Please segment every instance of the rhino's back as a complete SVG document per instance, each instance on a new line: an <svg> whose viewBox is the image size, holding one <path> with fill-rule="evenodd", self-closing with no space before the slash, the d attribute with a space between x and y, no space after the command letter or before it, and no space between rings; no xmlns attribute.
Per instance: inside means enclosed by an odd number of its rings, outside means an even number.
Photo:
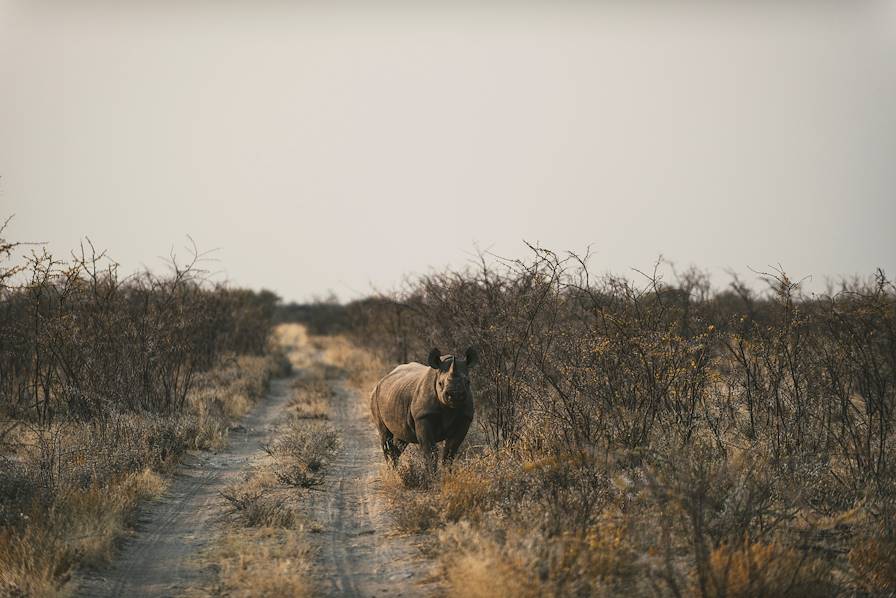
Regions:
<svg viewBox="0 0 896 598"><path fill-rule="evenodd" d="M416 402L425 401L425 395L428 387L426 381L433 369L418 363L410 363L398 366L378 382L372 397L374 413L396 437L407 442L417 442L412 412L412 405Z"/></svg>

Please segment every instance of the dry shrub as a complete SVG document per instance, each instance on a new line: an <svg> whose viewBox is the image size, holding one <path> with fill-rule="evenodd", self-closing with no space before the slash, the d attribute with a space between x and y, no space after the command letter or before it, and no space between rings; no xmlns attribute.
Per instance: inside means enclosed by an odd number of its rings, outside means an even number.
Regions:
<svg viewBox="0 0 896 598"><path fill-rule="evenodd" d="M453 522L463 519L476 520L480 514L488 510L491 503L500 496L495 495L499 483L494 477L501 474L488 466L484 458L458 467L454 467L443 472L438 488L439 502L439 510L444 521Z"/></svg>
<svg viewBox="0 0 896 598"><path fill-rule="evenodd" d="M383 485L383 490L393 504L392 515L393 521L398 528L406 532L415 533L423 532L439 526L441 522L437 499L432 493L424 491L409 491L401 472L383 463L379 474Z"/></svg>
<svg viewBox="0 0 896 598"><path fill-rule="evenodd" d="M290 529L296 524L296 514L289 504L288 497L273 494L269 489L261 485L241 482L229 485L221 494L229 506L228 514L238 519L244 527L270 527Z"/></svg>
<svg viewBox="0 0 896 598"><path fill-rule="evenodd" d="M197 593L201 595L218 596L285 598L311 596L313 592L308 579L311 558L310 551L301 534L285 529L264 527L256 529L245 529L226 533L206 559L215 563L218 573L215 585Z"/></svg>
<svg viewBox="0 0 896 598"><path fill-rule="evenodd" d="M297 417L307 419L327 419L335 390L332 385L325 380L308 376L295 379L292 385L294 393L289 405Z"/></svg>
<svg viewBox="0 0 896 598"><path fill-rule="evenodd" d="M891 593L896 592L896 539L881 537L865 537L858 539L858 542L849 553L849 561L856 573L857 580L868 592Z"/></svg>
<svg viewBox="0 0 896 598"><path fill-rule="evenodd" d="M196 375L211 368L220 356L228 353L261 355L266 352L276 296L268 292L259 293L208 283L199 267L200 254L194 250L190 263L180 264L172 257L170 274L160 276L147 270L130 276L119 276L118 265L87 242L67 260L59 260L45 250L26 256L21 284L4 286L0 305L0 408L14 417L47 425L57 419L74 418L82 420L97 418L112 410L174 414L182 411ZM42 393L33 392L40 385Z"/></svg>
<svg viewBox="0 0 896 598"><path fill-rule="evenodd" d="M589 578L599 581L617 578L624 580L634 576L639 569L637 565L638 553L632 541L631 530L622 518L605 518L589 530L582 540L577 536L573 536L568 543L567 557L569 561L567 567L580 571Z"/></svg>
<svg viewBox="0 0 896 598"><path fill-rule="evenodd" d="M848 593L857 579L870 592L892 592L892 507L896 449L896 286L879 270L872 279L845 281L827 295L808 295L781 270L766 273L767 293L757 293L735 278L728 289L715 292L707 275L692 267L663 281L662 264L633 280L589 273L586 258L531 246L531 256L516 261L482 256L480 267L432 273L410 280L400 293L355 301L339 312L340 330L369 351L367 358L341 340L318 344L366 393L391 364L423 359L432 345L452 351L475 345L482 358L472 374L477 414L462 461L433 480L417 471L413 459L403 458L398 474L387 473L401 526L416 531L466 523L481 554L464 550L439 557L455 561L473 555L461 570L490 572L538 570L524 585L548 595L638 594L681 595ZM458 593L476 593L461 584L464 575L457 573ZM524 542L518 529L538 540Z"/></svg>
<svg viewBox="0 0 896 598"><path fill-rule="evenodd" d="M429 490L438 482L440 472L430 469L422 453L417 445L410 445L406 450L399 462L398 467L394 470L401 485L404 489L413 490Z"/></svg>
<svg viewBox="0 0 896 598"><path fill-rule="evenodd" d="M539 458L531 454L517 455L507 450L499 451L490 457L491 462L499 464L506 491L512 493L515 500L530 502L539 522L550 535L560 535L567 531L583 534L594 525L603 509L618 492L614 490L607 475L607 463L587 452L572 450L566 447Z"/></svg>
<svg viewBox="0 0 896 598"><path fill-rule="evenodd" d="M59 589L77 564L92 565L108 559L114 540L122 534L138 501L162 491L157 472L167 470L187 448L221 447L232 419L243 415L265 393L270 377L286 373L288 362L268 341L276 296L212 284L203 278L197 250L186 266L172 259L170 274L160 275L147 271L121 277L116 264L87 243L68 260L58 260L44 250L32 252L22 265L7 266L13 246L0 239L0 386L0 421L10 421L0 431L0 593L50 594ZM16 285L8 276L18 270L28 273Z"/></svg>
<svg viewBox="0 0 896 598"><path fill-rule="evenodd" d="M321 471L339 446L339 436L331 424L324 422L293 418L264 449L273 460L273 471L280 483L291 486L307 488L322 484Z"/></svg>
<svg viewBox="0 0 896 598"><path fill-rule="evenodd" d="M710 583L704 592L704 596L742 598L786 596L801 597L819 597L830 596L833 591L829 566L817 559L776 543L752 543L746 541L740 544L724 544L712 551L709 558L710 570Z"/></svg>

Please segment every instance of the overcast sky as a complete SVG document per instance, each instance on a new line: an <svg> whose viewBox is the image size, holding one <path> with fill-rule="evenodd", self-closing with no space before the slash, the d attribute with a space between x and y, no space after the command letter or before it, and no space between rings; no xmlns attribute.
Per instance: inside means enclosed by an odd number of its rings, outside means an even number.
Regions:
<svg viewBox="0 0 896 598"><path fill-rule="evenodd" d="M205 249L218 248L214 268L238 285L271 288L289 300L335 292L344 299L398 284L404 274L466 263L476 246L509 256L524 254L523 239L559 250L593 248L595 270L622 273L649 267L657 256L708 268L722 286L726 267L744 273L779 263L795 275L832 276L896 269L896 2L739 2L711 2L499 3L486 10L470 4L362 4L262 2L49 2L0 0L0 215L17 214L6 237L47 243L54 252L65 253L87 235L130 271L184 245L188 233Z"/></svg>

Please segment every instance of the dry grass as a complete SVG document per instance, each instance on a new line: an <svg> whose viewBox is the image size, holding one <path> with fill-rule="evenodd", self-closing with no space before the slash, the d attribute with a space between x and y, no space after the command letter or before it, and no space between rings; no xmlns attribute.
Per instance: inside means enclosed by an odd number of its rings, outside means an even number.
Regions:
<svg viewBox="0 0 896 598"><path fill-rule="evenodd" d="M311 558L305 538L305 526L301 513L302 494L278 481L275 464L268 458L259 463L241 480L230 485L222 494L226 502L226 524L212 548L201 555L195 566L205 569L213 569L217 574L210 585L192 590L190 595L205 596L257 596L284 597L312 595L308 574Z"/></svg>
<svg viewBox="0 0 896 598"><path fill-rule="evenodd" d="M275 326L273 334L273 339L276 345L283 348L287 357L294 367L299 368L305 368L311 365L314 361L314 354L310 349L311 345L309 341L309 337L306 327L300 324L290 323L285 323Z"/></svg>
<svg viewBox="0 0 896 598"><path fill-rule="evenodd" d="M5 528L0 536L0 595L34 595L47 596L65 593L60 585L68 580L71 568L78 564L84 566L96 566L105 563L113 556L115 543L126 531L135 508L140 501L157 497L165 491L166 483L158 474L148 469L121 476L104 487L95 486L82 490L74 490L58 498L51 509L46 510L43 505L36 505L20 514L21 521L18 526Z"/></svg>
<svg viewBox="0 0 896 598"><path fill-rule="evenodd" d="M763 514L760 488L751 486L746 463L711 474L712 485L676 470L686 488L659 491L640 460L626 454L607 460L597 460L579 452L540 457L516 455L511 451L499 451L466 458L431 477L413 453L403 460L397 471L383 465L382 474L385 491L394 501L393 516L398 527L410 533L430 532L434 551L452 595L477 596L655 595L756 596L829 596L835 589L831 565L810 553L776 541L714 541L710 538L743 535L752 508ZM864 541L849 554L852 567L863 574L862 584L869 592L891 591L894 554L882 539L880 544ZM708 555L705 582L702 587L691 556L693 536L687 536L696 499L703 501ZM837 517L835 525L846 525L844 517ZM705 487L705 494L696 493L696 487Z"/></svg>
<svg viewBox="0 0 896 598"><path fill-rule="evenodd" d="M348 339L342 336L333 336L331 337L318 337L323 355L324 363L336 369L344 374L349 384L366 399L375 383L392 368L386 360L370 351L359 347Z"/></svg>
<svg viewBox="0 0 896 598"><path fill-rule="evenodd" d="M125 535L138 502L163 494L166 485L160 474L171 468L185 449L223 447L230 424L246 412L264 393L271 377L282 372L282 361L272 354L266 357L243 356L225 359L221 366L201 375L188 399L188 408L183 414L166 417L148 414L116 414L106 419L83 423L63 422L42 428L22 427L10 445L17 447L0 468L0 595L22 590L28 595L50 595L63 592L74 568L102 565L113 556L116 541Z"/></svg>
<svg viewBox="0 0 896 598"><path fill-rule="evenodd" d="M227 524L212 550L203 555L199 567L211 567L218 572L214 584L196 591L198 595L256 596L285 597L314 595L309 576L311 555L304 535L307 525L303 517L302 504L306 492L321 485L327 464L338 446L338 434L326 420L333 395L331 379L342 375L337 366L316 367L315 355L320 352L322 339L308 336L304 327L297 325L280 325L275 333L280 343L287 343L286 352L293 366L302 369L292 385L293 396L289 404L289 417L264 447L265 455L245 478L233 484L222 493L226 501Z"/></svg>
<svg viewBox="0 0 896 598"><path fill-rule="evenodd" d="M221 537L213 551L206 556L207 561L217 564L217 580L214 586L194 592L198 595L217 596L286 598L295 597L299 598L314 595L308 581L310 557L309 549L302 534L292 530L275 527L264 527L255 529L241 529L229 531Z"/></svg>
<svg viewBox="0 0 896 598"><path fill-rule="evenodd" d="M324 369L306 366L292 384L293 396L289 404L291 416L265 448L270 460L268 467L279 483L298 488L310 488L322 484L321 471L338 448L338 435L333 427L323 420L328 419L335 390L331 381L331 373ZM293 359L301 359L301 355L320 352L319 344L323 339L307 336L302 328L295 325L286 325L278 329L281 338L303 343L300 347L293 347L289 352Z"/></svg>
<svg viewBox="0 0 896 598"><path fill-rule="evenodd" d="M478 598L534 598L542 595L533 577L536 571L531 568L525 554L507 542L502 543L465 523L449 525L439 535L439 541L446 546L445 555L442 559L447 584L450 589L450 595Z"/></svg>
<svg viewBox="0 0 896 598"><path fill-rule="evenodd" d="M295 496L278 488L275 480L266 469L261 468L252 471L244 479L229 485L221 494L228 504L227 515L244 527L256 528L261 527L291 529L295 526L297 519L297 503Z"/></svg>
<svg viewBox="0 0 896 598"><path fill-rule="evenodd" d="M380 477L384 493L390 498L394 507L392 513L393 521L400 530L412 533L425 532L438 527L442 521L438 508L438 500L434 493L423 490L431 487L433 482L426 472L426 468L421 459L414 459L412 455L406 453L401 462L401 467L397 470L384 463L380 468Z"/></svg>
<svg viewBox="0 0 896 598"><path fill-rule="evenodd" d="M306 419L328 419L333 392L332 386L322 379L305 376L295 380L292 385L294 395L290 402L289 407L294 413L296 417Z"/></svg>
<svg viewBox="0 0 896 598"><path fill-rule="evenodd" d="M265 449L272 460L271 468L278 481L282 484L299 488L311 488L322 484L322 471L338 447L338 435L333 427L325 422L293 418L287 424Z"/></svg>
<svg viewBox="0 0 896 598"><path fill-rule="evenodd" d="M226 524L211 550L202 554L196 566L205 569L211 568L216 571L215 579L209 586L195 589L190 595L209 596L257 596L284 597L313 595L308 575L311 559L305 536L305 525L301 512L302 496L293 486L282 483L281 467L274 458L269 456L255 466L244 479L230 485L222 494L226 502Z"/></svg>
<svg viewBox="0 0 896 598"><path fill-rule="evenodd" d="M266 356L256 356L246 355L229 357L223 360L221 366L199 376L195 387L188 397L190 408L196 419L196 434L191 448L204 449L221 449L226 443L227 433L231 424L246 414L259 399L263 397L270 381L273 377L287 375L290 366L281 352L274 352Z"/></svg>
<svg viewBox="0 0 896 598"><path fill-rule="evenodd" d="M830 569L825 563L800 553L793 549L774 543L769 544L744 542L736 545L724 544L712 551L709 561L711 575L704 595L714 597L748 598L766 596L820 597L832 595Z"/></svg>
<svg viewBox="0 0 896 598"><path fill-rule="evenodd" d="M446 471L430 472L419 452L410 447L403 456L397 469L383 463L380 472L384 492L393 502L392 518L398 528L409 533L432 533L430 549L439 564L451 595L481 598L525 597L541 595L543 589L533 577L532 560L524 545L514 542L526 537L526 531L511 531L506 522L489 516L489 501L498 498L499 483L481 474L490 465L483 458ZM489 529L501 531L500 537L490 533Z"/></svg>
<svg viewBox="0 0 896 598"><path fill-rule="evenodd" d="M857 573L859 584L868 592L893 595L896 591L896 542L893 538L877 537L860 538L858 544L849 552L849 562Z"/></svg>

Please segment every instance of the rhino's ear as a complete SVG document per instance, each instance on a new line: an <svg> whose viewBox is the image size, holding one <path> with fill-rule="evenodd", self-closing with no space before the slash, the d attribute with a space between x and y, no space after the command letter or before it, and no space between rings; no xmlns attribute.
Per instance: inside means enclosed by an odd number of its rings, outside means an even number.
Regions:
<svg viewBox="0 0 896 598"><path fill-rule="evenodd" d="M440 369L441 363L441 351L437 348L433 348L430 352L428 356L428 365L433 368Z"/></svg>
<svg viewBox="0 0 896 598"><path fill-rule="evenodd" d="M466 351L465 355L467 366L470 367L474 366L478 361L479 357L478 352L475 348L471 346Z"/></svg>

